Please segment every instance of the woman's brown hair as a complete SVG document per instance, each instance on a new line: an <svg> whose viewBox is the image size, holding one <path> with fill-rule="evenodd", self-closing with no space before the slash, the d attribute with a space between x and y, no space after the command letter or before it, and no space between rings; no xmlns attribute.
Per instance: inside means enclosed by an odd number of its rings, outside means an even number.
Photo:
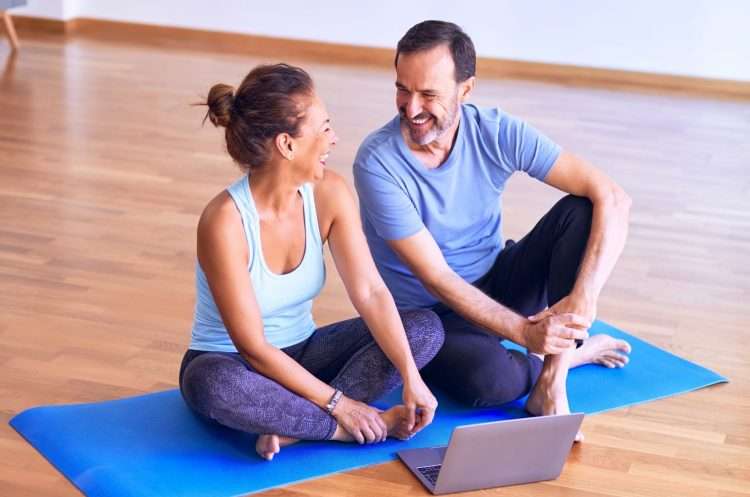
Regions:
<svg viewBox="0 0 750 497"><path fill-rule="evenodd" d="M298 136L308 102L306 98L312 95L314 90L311 78L303 69L285 64L260 65L249 72L235 93L233 86L223 84L215 84L210 90L205 105L209 106L206 116L215 126L226 127L225 135L228 153L245 172L261 166L270 159L274 138L281 133L287 133L292 136Z"/></svg>

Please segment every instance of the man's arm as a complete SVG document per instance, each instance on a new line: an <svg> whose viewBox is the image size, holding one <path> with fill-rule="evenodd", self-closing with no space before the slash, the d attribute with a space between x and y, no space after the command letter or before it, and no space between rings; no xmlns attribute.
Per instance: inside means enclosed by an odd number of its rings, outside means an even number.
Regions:
<svg viewBox="0 0 750 497"><path fill-rule="evenodd" d="M469 321L499 336L510 340L528 348L531 352L550 354L558 354L575 345L573 340L587 338L587 333L579 328L588 328L589 323L575 314L561 314L535 323L519 315L491 298L456 274L448 265L433 236L424 228L416 234L403 239L387 241L389 245L403 261L431 294Z"/></svg>
<svg viewBox="0 0 750 497"><path fill-rule="evenodd" d="M592 224L589 237L576 281L570 295L553 306L551 311L558 313L572 312L583 316L592 321L595 317L598 298L624 247L628 232L629 212L632 201L622 188L602 172L585 161L567 152L562 152L554 164L544 181L555 188L574 195L588 198L593 204Z"/></svg>

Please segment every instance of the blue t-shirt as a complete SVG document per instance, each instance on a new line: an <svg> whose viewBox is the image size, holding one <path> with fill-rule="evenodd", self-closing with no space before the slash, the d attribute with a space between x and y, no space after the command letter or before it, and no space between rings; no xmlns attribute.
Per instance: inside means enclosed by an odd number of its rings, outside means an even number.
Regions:
<svg viewBox="0 0 750 497"><path fill-rule="evenodd" d="M481 109L465 103L461 108L460 123L454 145L446 161L439 168L429 169L416 158L402 138L398 116L381 128L368 136L359 148L354 164L354 180L359 197L363 228L377 266L399 307L429 307L438 303L385 242L406 238L425 228L431 233L450 267L467 282L475 282L489 270L503 245L502 235L501 196L506 182L515 171L522 171L539 180L544 179L560 153L560 147L529 125L498 109Z"/></svg>

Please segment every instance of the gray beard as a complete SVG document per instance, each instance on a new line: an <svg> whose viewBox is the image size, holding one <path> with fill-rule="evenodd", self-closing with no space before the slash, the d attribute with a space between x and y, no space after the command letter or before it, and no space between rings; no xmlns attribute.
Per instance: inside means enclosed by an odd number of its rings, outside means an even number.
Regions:
<svg viewBox="0 0 750 497"><path fill-rule="evenodd" d="M405 128L409 135L411 141L417 145L423 146L435 141L445 134L455 123L459 112L459 107L456 100L453 111L442 124L438 124L436 119L435 124L430 131L421 137L415 136L410 126L403 115L401 117L401 126Z"/></svg>

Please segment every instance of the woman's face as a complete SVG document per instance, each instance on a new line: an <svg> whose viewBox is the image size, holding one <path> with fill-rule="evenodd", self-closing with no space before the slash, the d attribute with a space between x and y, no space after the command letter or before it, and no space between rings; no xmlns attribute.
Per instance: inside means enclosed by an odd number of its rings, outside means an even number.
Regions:
<svg viewBox="0 0 750 497"><path fill-rule="evenodd" d="M323 102L313 93L309 106L306 111L304 121L301 127L301 135L295 139L299 148L295 156L295 162L305 177L306 181L314 181L322 179L328 155L337 141L337 137L331 126L330 119Z"/></svg>

